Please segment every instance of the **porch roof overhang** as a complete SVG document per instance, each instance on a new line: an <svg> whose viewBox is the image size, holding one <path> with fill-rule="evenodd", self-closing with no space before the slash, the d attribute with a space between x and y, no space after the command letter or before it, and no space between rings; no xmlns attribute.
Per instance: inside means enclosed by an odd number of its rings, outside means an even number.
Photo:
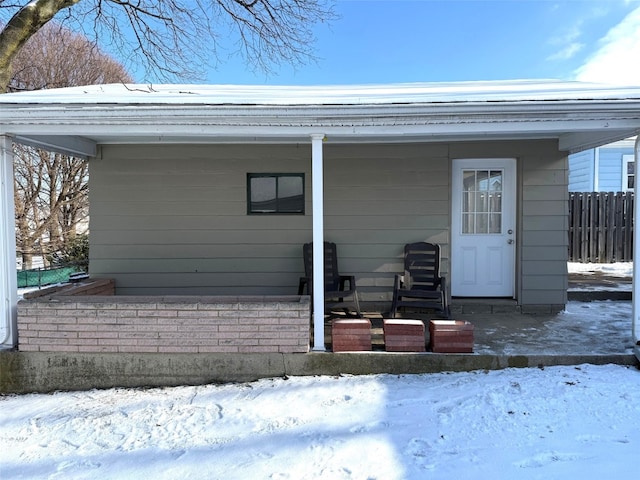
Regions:
<svg viewBox="0 0 640 480"><path fill-rule="evenodd" d="M574 82L546 81L510 81L499 82L420 83L392 85L297 87L212 85L102 85L0 95L0 134L7 134L24 143L88 157L95 155L97 145L110 144L199 143L288 143L309 142L310 134L325 134L329 143L422 142L489 140L558 139L560 149L571 153L630 137L640 132L640 87L615 87Z"/></svg>

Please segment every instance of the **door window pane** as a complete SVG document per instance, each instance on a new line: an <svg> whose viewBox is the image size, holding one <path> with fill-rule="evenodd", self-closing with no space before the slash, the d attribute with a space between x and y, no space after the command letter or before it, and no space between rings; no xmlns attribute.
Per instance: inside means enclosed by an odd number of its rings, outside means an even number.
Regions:
<svg viewBox="0 0 640 480"><path fill-rule="evenodd" d="M462 234L498 234L502 232L502 194L503 174L502 170L463 170L462 210Z"/></svg>
<svg viewBox="0 0 640 480"><path fill-rule="evenodd" d="M491 213L489 219L489 232L487 233L494 234L500 234L501 232L501 226L502 214L500 213Z"/></svg>

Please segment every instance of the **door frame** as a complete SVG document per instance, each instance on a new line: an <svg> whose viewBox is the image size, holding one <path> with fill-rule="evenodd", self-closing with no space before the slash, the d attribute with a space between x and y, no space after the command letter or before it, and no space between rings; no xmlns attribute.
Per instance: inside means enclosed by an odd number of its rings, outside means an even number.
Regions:
<svg viewBox="0 0 640 480"><path fill-rule="evenodd" d="M516 157L467 158L452 159L451 202L451 224L450 281L452 296L466 297L483 296L490 298L492 296L467 294L463 295L455 295L455 276L458 265L457 260L461 222L461 204L460 191L462 187L462 177L459 173L464 169L500 168L504 170L506 180L503 184L503 200L511 198L510 202L502 203L509 206L508 214L510 218L504 218L503 225L503 230L512 230L513 247L510 249L511 253L507 259L511 266L508 291L500 295L495 295L494 298L516 298L517 274L518 269L516 252L518 243L518 222L517 179L518 171ZM509 173L511 178L506 178Z"/></svg>

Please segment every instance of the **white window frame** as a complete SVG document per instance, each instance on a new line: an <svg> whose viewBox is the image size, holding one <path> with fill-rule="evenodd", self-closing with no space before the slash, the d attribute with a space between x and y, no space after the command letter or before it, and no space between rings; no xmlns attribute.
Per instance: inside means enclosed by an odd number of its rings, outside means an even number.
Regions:
<svg viewBox="0 0 640 480"><path fill-rule="evenodd" d="M629 176L627 168L629 163L634 163L634 155L623 155L622 160L622 180L621 191L634 191L634 188L628 188L628 180ZM636 176L635 169L634 170L634 177ZM634 180L634 186L635 184L635 178Z"/></svg>

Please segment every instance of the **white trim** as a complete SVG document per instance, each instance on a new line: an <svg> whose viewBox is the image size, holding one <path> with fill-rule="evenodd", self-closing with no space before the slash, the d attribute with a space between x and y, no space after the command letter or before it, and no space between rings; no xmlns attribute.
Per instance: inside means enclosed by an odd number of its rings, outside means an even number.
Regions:
<svg viewBox="0 0 640 480"><path fill-rule="evenodd" d="M594 158L593 181L593 191L595 192L599 191L599 179L600 157L600 147L594 149Z"/></svg>
<svg viewBox="0 0 640 480"><path fill-rule="evenodd" d="M17 136L14 141L27 145L51 151L55 151L64 154L84 158L95 157L97 153L97 147L96 142L83 137L73 136L39 136L35 135L28 138Z"/></svg>
<svg viewBox="0 0 640 480"><path fill-rule="evenodd" d="M15 222L14 187L13 170L13 158L12 137L0 135L0 347L15 347L17 343L17 286Z"/></svg>
<svg viewBox="0 0 640 480"><path fill-rule="evenodd" d="M636 355L640 360L640 345L637 344L640 342L640 282L638 282L638 275L640 268L638 265L640 262L640 241L638 235L634 235L633 254L634 261L633 266L632 302L632 338ZM637 136L635 143L634 152L637 166L640 159L640 136ZM638 208L637 195L635 198L634 225L640 225L640 208Z"/></svg>
<svg viewBox="0 0 640 480"><path fill-rule="evenodd" d="M513 81L306 86L214 85L99 85L14 93L0 95L0 132L19 136L28 142L49 141L59 145L52 137L74 135L96 144L161 143L304 142L319 131L330 137L332 143L427 142L487 140L550 139L559 141L560 150L572 153L630 137L640 132L640 88L551 80L519 80ZM90 143L81 148L86 152L92 147Z"/></svg>
<svg viewBox="0 0 640 480"><path fill-rule="evenodd" d="M634 154L628 155L622 155L622 172L621 179L622 183L621 187L621 191L635 191L635 187L634 189L628 188L628 179L627 168L629 163L634 162ZM634 170L634 176L636 178L635 168ZM634 186L636 179L634 178Z"/></svg>
<svg viewBox="0 0 640 480"><path fill-rule="evenodd" d="M326 351L324 335L324 250L323 246L324 236L323 188L323 148L324 134L312 134L312 205L313 227L313 299L314 351Z"/></svg>
<svg viewBox="0 0 640 480"><path fill-rule="evenodd" d="M500 103L427 104L334 106L330 105L289 106L201 106L185 105L135 106L121 105L109 106L84 104L76 107L38 104L29 106L0 104L0 132L18 136L25 141L34 143L43 138L55 143L52 137L73 135L82 137L89 144L166 143L237 143L258 142L299 143L307 141L312 134L322 130L332 143L427 142L487 140L558 139L561 150L572 153L630 136L640 131L640 100L630 103L610 102L564 102L553 104L531 102L518 104ZM64 138L59 142L72 143Z"/></svg>

